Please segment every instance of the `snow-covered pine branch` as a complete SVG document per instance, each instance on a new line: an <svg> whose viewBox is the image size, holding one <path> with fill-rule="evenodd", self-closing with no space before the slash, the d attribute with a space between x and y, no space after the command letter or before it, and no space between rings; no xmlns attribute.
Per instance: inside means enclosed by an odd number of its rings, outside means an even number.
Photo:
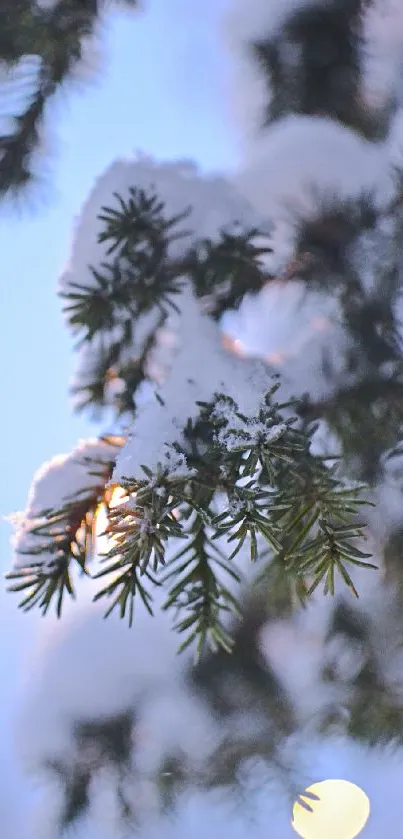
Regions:
<svg viewBox="0 0 403 839"><path fill-rule="evenodd" d="M106 12L110 11L111 3L84 3L80 0L39 0L26 4L5 0L0 11L0 61L2 65L0 83L0 192L3 198L9 198L37 176L38 163L43 155L44 126L48 136L50 128L47 116L55 98L68 83L86 80L97 72L101 63L99 50L102 26ZM127 9L137 8L137 0L120 0L120 5Z"/></svg>
<svg viewBox="0 0 403 839"><path fill-rule="evenodd" d="M80 215L68 265L60 281L60 293L65 301L65 312L71 326L81 339L78 370L72 387L80 406L111 406L120 413L132 414L135 407L135 391L145 379L160 380L161 372L155 364L147 364L147 356L154 345L157 329L160 343L166 307L175 303L172 294L179 289L184 262L192 262L197 290L200 294L200 275L208 283L203 267L215 245L224 249L223 230L234 236L262 227L262 220L243 197L222 177L202 176L195 165L187 161L159 163L144 155L137 158L117 161L100 177ZM249 261L255 260L258 274L259 261L258 236L251 237ZM256 281L261 285L264 279L263 265ZM223 297L222 288L212 291L213 296ZM221 284L231 286L231 276L226 276ZM196 242L202 246L195 252Z"/></svg>
<svg viewBox="0 0 403 839"><path fill-rule="evenodd" d="M15 582L10 586L10 591L23 592L24 596L21 606L29 609L38 604L44 615L55 597L57 612L60 616L65 593L74 596L72 571L75 564L85 571L92 557L94 535L94 519L97 507L104 498L107 484L110 479L118 451L123 442L123 438L110 436L104 438L81 441L71 454L57 456L40 468L35 476L30 490L27 507L24 513L17 517L17 527L14 539L15 560L13 569L7 577Z"/></svg>
<svg viewBox="0 0 403 839"><path fill-rule="evenodd" d="M361 535L362 524L347 526L346 511L360 505L356 488L345 496L338 493L338 476L309 454L311 433L298 432L288 406L275 402L269 367L227 351L214 318L216 298L220 307L238 303L251 288L256 293L273 279L267 271L268 248L261 230L255 227L245 234L240 221L252 220L253 211L244 199L237 199L236 189L221 179L201 178L193 168L160 164L141 159L112 167L84 210L71 261L61 283L68 318L87 360L102 347L113 351L99 375L98 385L104 395L107 382L121 378L126 365L132 363L136 372L124 382L132 399L139 384L143 384L142 399L126 413L134 416L134 427L113 472L112 483L122 487L127 497L107 513L115 542L96 576L109 578L95 596L112 598L108 613L116 606L133 621L135 595L152 609L152 588L167 561L166 546L179 537L193 546L185 562L174 564L183 551L170 560L170 585L166 607L180 609L179 631L189 630L185 645L197 638L201 644L230 647L230 639L222 622L222 614L237 608L233 592L217 575L224 571L230 578L238 578L230 563L246 541L253 562L263 548L283 558L302 596L326 578L326 588L333 592L335 571L355 590L344 560L356 564L367 557L350 543ZM194 189L200 224L191 235L180 227L193 216L178 202ZM43 565L38 566L39 579L30 602L46 587L46 608L55 590L62 596L55 573L49 583ZM115 193L115 207L99 206L107 183L119 177L122 191ZM294 530L294 519L305 522L302 539L305 553L301 569L296 563L301 542ZM224 543L224 558L214 543L218 535ZM144 387L147 379L155 385L145 400ZM87 219L104 226L87 232ZM46 511L58 521L65 510ZM336 532L340 535L337 550L333 544ZM27 571L24 586L33 582ZM300 508L306 493L307 509ZM230 545L230 562L224 559ZM334 551L341 552L335 564ZM214 200L213 213L207 204Z"/></svg>

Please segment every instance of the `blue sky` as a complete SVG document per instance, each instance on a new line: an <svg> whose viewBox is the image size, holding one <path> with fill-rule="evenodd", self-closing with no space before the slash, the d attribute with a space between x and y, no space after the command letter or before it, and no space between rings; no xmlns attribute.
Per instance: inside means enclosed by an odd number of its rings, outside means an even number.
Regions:
<svg viewBox="0 0 403 839"><path fill-rule="evenodd" d="M236 156L231 129L222 112L224 68L215 24L226 0L206 0L197 10L197 4L188 0L149 0L141 15L112 14L105 35L105 66L97 79L79 90L66 91L51 110L52 130L49 135L52 148L47 164L49 184L38 189L19 215L0 218L0 249L3 274L0 293L0 346L3 363L1 377L4 401L0 419L0 459L3 479L0 488L0 513L23 509L33 472L48 458L71 447L78 437L96 431L84 417L73 416L67 392L73 366L72 342L64 326L55 287L61 269L68 256L73 222L95 179L114 158L141 149L161 158L191 157L205 168L220 169L231 167ZM0 562L3 570L10 562L9 524L0 523Z"/></svg>

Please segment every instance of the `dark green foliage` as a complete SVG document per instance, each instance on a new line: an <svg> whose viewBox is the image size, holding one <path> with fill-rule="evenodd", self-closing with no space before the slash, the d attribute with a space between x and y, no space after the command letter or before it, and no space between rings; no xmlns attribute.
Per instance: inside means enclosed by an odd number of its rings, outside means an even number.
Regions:
<svg viewBox="0 0 403 839"><path fill-rule="evenodd" d="M209 313L218 319L226 309L237 308L246 292L258 292L269 278L265 273L259 258L272 251L267 247L256 246L256 240L260 234L257 229L246 232L231 233L223 230L218 241L206 240L199 242L189 255L188 259L190 274L197 296L206 299Z"/></svg>
<svg viewBox="0 0 403 839"><path fill-rule="evenodd" d="M166 256L169 246L172 242L184 237L189 234L185 232L171 234L171 230L191 213L189 208L179 215L166 220L164 216L164 204L153 191L147 194L143 189L132 187L129 191L129 197L125 202L118 193L113 193L119 209L103 207L99 216L100 220L104 222L105 227L99 237L100 243L107 242L109 246L107 253L130 259L137 250L140 240L143 246L139 254L135 253L137 262L142 255L145 267L153 267L154 262L159 262L161 258ZM149 263L150 256L152 261Z"/></svg>
<svg viewBox="0 0 403 839"><path fill-rule="evenodd" d="M254 563L265 548L283 564L284 572L298 581L300 594L310 594L323 580L326 592L334 593L335 574L340 575L348 587L357 595L348 566L376 567L367 562L369 555L355 547L354 541L362 536L364 525L356 519L363 502L359 487L343 489L335 470L309 454L310 436L294 428L295 419L284 419L281 412L285 406L273 402L276 386L268 393L257 418L243 416L232 399L220 394L210 404L200 403L199 419L188 423L184 445L175 444L167 463L154 474L144 465L145 479L123 483L131 501L110 511L110 530L117 540L106 558L106 566L97 576L113 575L111 582L96 595L114 597L107 613L116 607L132 621L136 594L151 610L151 598L142 580L153 583L166 563L166 543L173 537L186 540L184 548L168 561L166 578L171 585L165 607L179 609L178 631L187 633L182 649L196 639L199 655L207 642L212 649L231 647L230 637L222 622L223 613L238 608L232 590L221 581L222 574L238 579L232 561L244 546ZM216 539L233 549L227 560L215 546ZM225 499L224 512L217 511L216 496ZM181 469L177 474L178 456Z"/></svg>
<svg viewBox="0 0 403 839"><path fill-rule="evenodd" d="M90 409L95 415L107 406L112 405L117 417L133 415L136 409L136 396L139 386L147 379L146 368L149 353L155 344L155 330L163 325L164 315L157 321L155 329L144 341L143 345L132 359L126 361L122 351L125 345L117 341L106 346L101 344L91 348L91 358L84 371L80 375L79 383L72 388L76 410ZM112 398L108 390L109 385L117 381L119 386Z"/></svg>
<svg viewBox="0 0 403 839"><path fill-rule="evenodd" d="M61 295L66 301L64 311L73 330L81 336L81 342L90 341L96 334L118 328L122 334L121 346L131 344L134 338L134 320L155 307L163 314L172 304L172 296L178 293L181 287L178 266L170 257L170 247L173 241L186 235L185 233L169 233L188 214L187 210L180 216L166 220L162 212L165 207L152 192L148 195L142 190L132 188L126 202L116 194L118 209L103 208L100 217L105 226L98 238L100 244L107 243L106 257L113 257L113 261L103 263L99 269L91 268L92 280L90 286L71 283Z"/></svg>
<svg viewBox="0 0 403 839"><path fill-rule="evenodd" d="M179 633L187 633L187 637L180 647L180 651L187 648L196 639L198 654L202 650L207 642L212 650L225 649L227 653L231 651L232 640L221 618L226 611L237 615L238 608L236 599L227 586L220 581L218 575L223 571L236 582L240 582L240 576L216 545L211 537L203 516L196 514L190 528L190 535L184 548L173 557L166 565L168 571L164 580L172 582L165 608L176 607L184 616L177 621L176 628Z"/></svg>

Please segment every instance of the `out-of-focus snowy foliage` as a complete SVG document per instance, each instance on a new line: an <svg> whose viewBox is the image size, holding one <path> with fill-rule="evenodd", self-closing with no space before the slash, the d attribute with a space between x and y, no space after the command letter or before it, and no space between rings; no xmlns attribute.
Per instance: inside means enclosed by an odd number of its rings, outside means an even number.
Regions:
<svg viewBox="0 0 403 839"><path fill-rule="evenodd" d="M190 271L184 273L169 316L161 325L151 311L137 319L133 340L123 347L120 362L133 360L144 348L145 338L159 327L145 366L147 377L134 420L126 412L129 436L117 459L111 486L164 462L166 443L182 442L185 420L196 416L195 400L208 402L218 390L231 396L249 418L257 411L265 379L280 372L280 398L307 396L310 408L318 422L310 453L343 455L351 477L373 449L374 462L367 546L380 570L355 569L352 578L360 594L359 603L338 584L331 602L320 590L302 611L281 585L273 562L256 586L242 590L245 622L236 624L233 657L216 654L193 668L187 651L178 659L170 611L158 610L167 593L157 588L154 618L139 601L132 632L113 615L104 623L98 606L90 606L95 584L90 578L80 582L83 610L69 609L63 625L46 643L33 668L19 725L20 747L28 769L45 774L44 822L37 836L55 839L61 822L70 823L73 814L89 812L89 820L76 823L86 837L135 835L124 816L138 818L145 839L182 834L244 837L252 830L258 839L271 830L281 839L291 839L290 804L306 783L333 775L359 783L371 798L371 817L364 834L370 839L398 830L400 801L399 768L402 758L403 702L401 596L394 572L401 562L402 543L389 541L401 525L402 485L399 427L399 391L401 222L403 7L395 0L373 0L359 9L356 0L235 0L224 28L237 71L233 89L245 154L233 181L202 175L191 162L159 163L145 156L114 163L97 182L78 219L70 260L59 285L63 293L77 283L91 288L95 273L109 257L98 214L113 203L113 192L127 198L130 188L155 189L171 218L193 207L181 225L190 235L170 243L169 258L178 262L197 239L218 237L222 226L258 228L269 251L260 261L264 284L220 317L221 333L191 289ZM345 42L355 109L344 112L333 89L330 112L307 109L302 86L291 90L303 107L280 95L251 48L251 42L275 46L282 72L304 79L309 57L301 40L304 20L319 21L322 10L340 15L340 38L344 38L346 20L362 29L353 55ZM34 482L27 519L40 515L39 490L58 503L76 488L76 452L60 463L51 465ZM122 337L113 329L81 345L76 383L85 380L100 352ZM160 815L160 805L174 793L178 796L175 816ZM26 518L17 537L18 545L31 545ZM187 463L178 456L171 474L187 473ZM123 382L110 377L110 405ZM375 383L383 386L380 398L365 400ZM246 552L239 553L241 572L246 570ZM273 102L279 111L270 123ZM271 46L266 65L274 60Z"/></svg>

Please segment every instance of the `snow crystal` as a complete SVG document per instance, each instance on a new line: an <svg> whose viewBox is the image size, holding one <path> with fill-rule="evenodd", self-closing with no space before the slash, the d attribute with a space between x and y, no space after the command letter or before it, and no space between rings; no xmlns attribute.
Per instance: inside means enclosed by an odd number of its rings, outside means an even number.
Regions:
<svg viewBox="0 0 403 839"><path fill-rule="evenodd" d="M18 519L16 532L13 541L16 554L14 563L16 567L39 561L44 562L46 567L53 569L55 560L55 553L41 553L39 557L28 553L44 543L44 538L32 533L32 529L46 521L42 518L44 511L61 508L70 498L75 498L82 489L91 489L99 484L99 474L92 474L100 471L98 463L87 465L86 458L104 463L114 460L120 447L96 439L82 440L69 455L60 455L47 462L37 471L30 489L27 506L23 517Z"/></svg>
<svg viewBox="0 0 403 839"><path fill-rule="evenodd" d="M190 289L186 289L177 301L181 309L181 314L174 313L171 317L173 328L177 328L180 338L180 346L175 357L172 370L160 392L162 404L146 404L140 411L136 421L133 434L118 457L112 480L118 483L124 477L142 477L142 463L152 469L166 460L166 445L181 440L183 430L189 418L196 417L199 411L196 401L211 401L215 393L222 392L234 399L241 411L247 414L257 413L263 395L269 388L269 377L261 364L247 363L226 352L223 348L217 325L201 313L200 308Z"/></svg>
<svg viewBox="0 0 403 839"><path fill-rule="evenodd" d="M225 425L216 432L217 441L229 451L233 451L247 442L248 444L255 445L259 444L263 439L266 444L274 443L282 437L286 430L286 425L281 423L270 427L264 422L252 416L246 417L246 422L237 414L234 406L223 401L218 400L213 412L213 416L225 419Z"/></svg>

